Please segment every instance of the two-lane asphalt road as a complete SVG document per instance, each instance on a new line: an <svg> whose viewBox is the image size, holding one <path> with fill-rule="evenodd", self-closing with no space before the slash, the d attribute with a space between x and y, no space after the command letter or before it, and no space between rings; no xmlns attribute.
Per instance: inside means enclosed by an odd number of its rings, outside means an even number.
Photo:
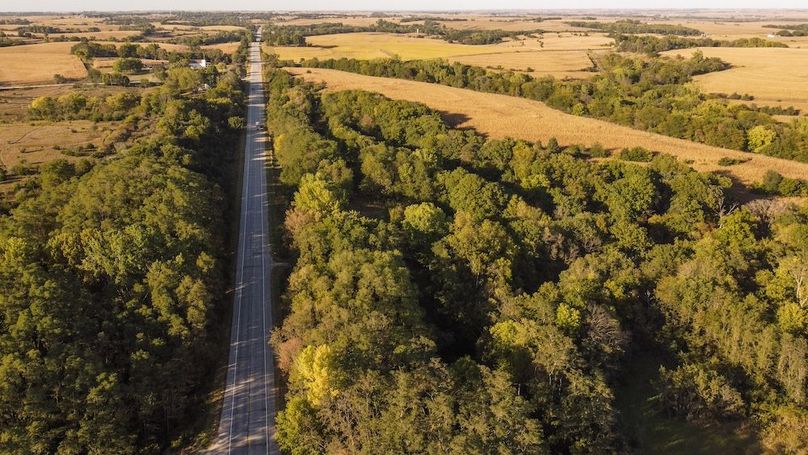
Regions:
<svg viewBox="0 0 808 455"><path fill-rule="evenodd" d="M269 289L272 258L268 243L268 218L264 144L265 104L262 82L259 44L254 42L250 45L248 70L249 96L247 111L247 126L244 161L240 225L230 351L225 393L217 438L210 450L210 454L277 454L278 450L274 441L275 387L272 354L268 343L272 322L271 302Z"/></svg>

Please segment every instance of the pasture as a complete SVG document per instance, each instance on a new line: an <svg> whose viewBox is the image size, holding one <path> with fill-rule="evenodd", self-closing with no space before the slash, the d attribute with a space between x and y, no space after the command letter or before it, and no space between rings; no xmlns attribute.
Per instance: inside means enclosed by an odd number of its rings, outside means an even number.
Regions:
<svg viewBox="0 0 808 455"><path fill-rule="evenodd" d="M103 122L95 123L84 120L52 122L44 123L40 122L24 123L0 124L0 165L10 169L23 160L29 164L40 164L58 158L63 158L71 160L76 158L65 155L54 147L68 148L90 144L101 146L106 138L115 128L115 122Z"/></svg>
<svg viewBox="0 0 808 455"><path fill-rule="evenodd" d="M76 43L66 42L47 43L15 46L0 48L0 84L7 85L41 83L52 83L54 74L60 74L67 78L76 79L84 78L87 73L85 68L80 59L70 53L70 48Z"/></svg>
<svg viewBox="0 0 808 455"><path fill-rule="evenodd" d="M290 72L310 81L326 83L328 90L366 90L380 93L390 98L420 102L444 114L447 119L458 127L469 127L494 138L510 137L546 143L553 136L562 144L577 144L588 145L599 143L610 150L638 146L673 155L689 164L697 170L724 173L746 184L760 182L767 170L773 170L791 178L808 179L808 163L802 163L716 147L633 129L599 120L567 114L551 108L540 102L521 98L485 93L433 84L395 79L380 78L324 69L288 68ZM724 157L740 159L752 158L748 161L728 167L719 165L718 161Z"/></svg>
<svg viewBox="0 0 808 455"><path fill-rule="evenodd" d="M33 99L42 96L46 96L57 97L73 89L66 86L53 86L51 87L43 87L19 89L12 89L0 90L0 123L8 123L22 121L28 119L28 109Z"/></svg>

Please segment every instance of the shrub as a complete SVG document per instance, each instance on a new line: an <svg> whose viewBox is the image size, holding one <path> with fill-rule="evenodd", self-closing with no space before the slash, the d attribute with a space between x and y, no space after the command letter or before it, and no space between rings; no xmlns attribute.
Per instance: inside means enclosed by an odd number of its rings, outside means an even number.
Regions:
<svg viewBox="0 0 808 455"><path fill-rule="evenodd" d="M717 163L721 166L731 166L747 162L752 158L746 158L742 159L726 157L722 157Z"/></svg>
<svg viewBox="0 0 808 455"><path fill-rule="evenodd" d="M775 171L770 170L766 172L761 183L754 186L753 189L762 193L781 196L803 196L808 194L808 183L804 180L787 178Z"/></svg>
<svg viewBox="0 0 808 455"><path fill-rule="evenodd" d="M627 161L642 162L650 162L655 157L655 153L642 147L637 146L632 148L625 148L620 151L619 155L619 159Z"/></svg>
<svg viewBox="0 0 808 455"><path fill-rule="evenodd" d="M113 70L120 73L127 73L131 74L140 72L143 68L143 64L141 60L137 58L120 58L115 62L113 66Z"/></svg>
<svg viewBox="0 0 808 455"><path fill-rule="evenodd" d="M708 419L715 419L739 417L743 414L744 402L739 392L733 388L721 374L707 367L694 364L688 364L669 371L663 367L660 370L661 391L660 398L662 404L677 415L681 415L692 421Z"/></svg>
<svg viewBox="0 0 808 455"><path fill-rule="evenodd" d="M588 155L591 157L596 158L609 157L611 153L606 149L599 143L594 143L588 150Z"/></svg>
<svg viewBox="0 0 808 455"><path fill-rule="evenodd" d="M128 86L130 81L128 77L122 74L118 73L106 73L102 75L102 80L103 84L108 85L113 85Z"/></svg>
<svg viewBox="0 0 808 455"><path fill-rule="evenodd" d="M22 176L27 175L32 175L36 173L38 169L35 165L30 165L26 160L22 160L16 164L10 169L10 173L14 175Z"/></svg>

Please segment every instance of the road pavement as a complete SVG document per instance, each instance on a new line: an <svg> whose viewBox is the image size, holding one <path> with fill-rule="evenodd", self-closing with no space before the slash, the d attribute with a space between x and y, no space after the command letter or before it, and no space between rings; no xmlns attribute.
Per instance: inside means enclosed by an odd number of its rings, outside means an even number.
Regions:
<svg viewBox="0 0 808 455"><path fill-rule="evenodd" d="M208 453L234 455L279 454L274 440L275 384L272 354L268 342L272 325L271 296L269 291L272 257L268 242L268 217L264 143L265 105L261 81L260 52L258 43L252 43L249 52L248 78L249 90L239 237L236 280L229 360L224 399L217 438Z"/></svg>

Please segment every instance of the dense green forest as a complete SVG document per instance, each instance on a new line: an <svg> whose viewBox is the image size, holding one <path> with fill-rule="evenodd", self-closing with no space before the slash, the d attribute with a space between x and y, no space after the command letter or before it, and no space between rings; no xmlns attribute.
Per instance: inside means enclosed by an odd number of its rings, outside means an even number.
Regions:
<svg viewBox="0 0 808 455"><path fill-rule="evenodd" d="M461 30L448 27L434 20L426 20L421 24L397 23L379 19L374 25L366 26L352 26L339 23L323 23L307 25L275 25L265 26L262 35L266 44L273 46L307 46L305 36L333 34L367 32L378 32L403 34L408 33L420 33L436 37L447 41L470 45L479 45L499 43L505 38L542 33L540 29L517 31L491 30Z"/></svg>
<svg viewBox="0 0 808 455"><path fill-rule="evenodd" d="M760 203L738 208L728 192L728 179L694 171L667 155L650 156L643 165L624 160L592 161L602 150L485 138L470 130L451 129L426 106L357 91L326 94L278 69L267 68L268 122L282 181L292 194L284 225L295 263L284 298L288 314L271 339L282 369L289 376L285 407L277 416L277 441L288 453L547 453L604 454L630 451L636 444L616 408L615 393L633 359L643 352L654 352L658 413L704 425L732 421L752 424L766 448L786 453L804 453L808 423L808 267L808 209ZM390 71L412 68L401 62L386 62ZM625 159L637 159L645 154L628 151ZM425 69L408 77L432 77ZM697 59L681 65L710 65Z"/></svg>
<svg viewBox="0 0 808 455"><path fill-rule="evenodd" d="M523 73L490 71L482 68L439 60L424 60L404 61L394 59L372 60L340 59L320 60L312 59L302 62L302 66L334 69L375 76L400 78L523 97L543 101L552 107L569 113L603 119L635 128L712 145L808 162L808 119L799 116L788 125L777 121L770 115L753 105L730 103L719 98L705 96L691 83L692 76L727 69L730 65L717 58L706 58L698 51L691 58L641 57L611 53L598 60L599 74L588 80L557 80L550 76L538 78Z"/></svg>
<svg viewBox="0 0 808 455"><path fill-rule="evenodd" d="M104 160L85 159L72 163L61 159L45 163L16 194L15 207L0 218L0 452L12 454L119 454L163 453L183 447L195 435L225 342L220 337L228 270L227 250L233 165L244 119L244 98L240 68L234 66L212 78L181 65L168 69L162 86L135 94L123 94L98 98L75 94L36 100L31 107L32 116L53 120L72 118L115 118L126 114L126 122L140 137Z"/></svg>

